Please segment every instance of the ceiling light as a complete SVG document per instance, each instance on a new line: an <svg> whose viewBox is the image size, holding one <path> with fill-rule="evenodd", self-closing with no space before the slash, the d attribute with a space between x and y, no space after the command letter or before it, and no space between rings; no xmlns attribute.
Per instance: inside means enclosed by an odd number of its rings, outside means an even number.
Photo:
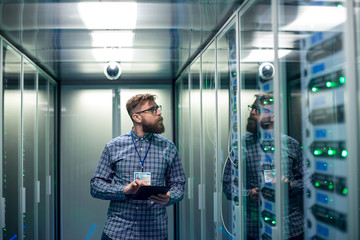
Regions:
<svg viewBox="0 0 360 240"><path fill-rule="evenodd" d="M130 30L122 31L108 31L104 30L102 31L94 31L91 33L92 41L92 46L95 47L129 47L133 46L134 34L134 32Z"/></svg>
<svg viewBox="0 0 360 240"><path fill-rule="evenodd" d="M136 25L137 15L137 2L82 2L78 4L79 13L84 23L88 29L135 29Z"/></svg>

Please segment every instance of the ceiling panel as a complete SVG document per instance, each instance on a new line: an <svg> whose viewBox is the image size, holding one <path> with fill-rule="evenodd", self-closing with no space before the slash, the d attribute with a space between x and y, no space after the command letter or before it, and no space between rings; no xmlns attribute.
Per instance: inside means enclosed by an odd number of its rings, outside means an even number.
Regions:
<svg viewBox="0 0 360 240"><path fill-rule="evenodd" d="M41 66L56 79L65 83L102 81L106 79L103 72L104 66L111 60L121 63L122 71L119 81L138 80L153 82L159 81L171 83L192 58L210 39L218 30L226 19L234 10L234 6L242 1L219 0L209 1L169 1L160 0L154 1L77 1L73 0L61 1L44 0L40 1L0 0L0 33L13 44L23 50L30 58Z"/></svg>

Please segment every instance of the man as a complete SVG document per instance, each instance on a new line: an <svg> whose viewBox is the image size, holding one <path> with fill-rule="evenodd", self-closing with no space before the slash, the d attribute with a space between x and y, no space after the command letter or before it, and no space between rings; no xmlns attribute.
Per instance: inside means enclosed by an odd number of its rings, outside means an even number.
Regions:
<svg viewBox="0 0 360 240"><path fill-rule="evenodd" d="M253 104L249 106L250 114L247 123L246 129L248 133L243 138L244 167L246 172L246 176L243 193L247 196L246 201L246 232L248 240L267 238L260 235L267 233L261 232L261 228L265 223L261 220L264 207L261 196L271 202L274 202L275 192L271 192L271 184L273 187L277 179L274 174L276 168L281 166L275 166L274 152L275 146L273 132L274 125L273 98L272 94L261 94L255 96L256 98ZM303 168L302 151L297 141L289 136L283 135L281 139L282 145L282 163L286 164L287 170L280 179L283 183L288 185L288 202L285 203L288 208L287 216L282 217L285 224L285 233L290 240L303 239L303 215L298 202L297 198L302 196L304 186L303 179ZM232 169L237 168L238 160L233 162L228 160L225 168L223 180L223 184L224 192L228 199L234 199L235 192L234 188L238 189L236 176L232 175Z"/></svg>
<svg viewBox="0 0 360 240"><path fill-rule="evenodd" d="M161 114L161 107L156 104L155 95L147 94L138 94L129 99L126 106L129 115L133 122L133 127L131 131L114 139L107 143L103 151L91 182L91 195L96 198L111 200L108 212L108 217L106 222L102 239L167 239L167 215L165 207L180 201L183 197L185 181L185 174L176 148L172 142L159 135L165 131ZM152 195L148 200L137 200L131 199L131 195L135 194L141 186L147 185L162 186L171 186L170 190L165 194Z"/></svg>

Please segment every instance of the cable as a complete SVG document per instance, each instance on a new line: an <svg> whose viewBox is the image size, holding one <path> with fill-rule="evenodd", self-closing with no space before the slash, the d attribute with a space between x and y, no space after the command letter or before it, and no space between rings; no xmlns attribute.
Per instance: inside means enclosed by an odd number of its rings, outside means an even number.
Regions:
<svg viewBox="0 0 360 240"><path fill-rule="evenodd" d="M236 147L238 146L234 146L228 153L228 154L223 166L221 178L220 191L221 193L223 190L223 179L225 171L226 164L229 159L233 165L233 166L237 167L237 166L231 158L230 156L233 150L238 148ZM231 233L230 232L227 228L225 224L223 216L222 207L221 208L220 215L222 223L222 225L224 229L232 238L236 238L236 236L235 236Z"/></svg>

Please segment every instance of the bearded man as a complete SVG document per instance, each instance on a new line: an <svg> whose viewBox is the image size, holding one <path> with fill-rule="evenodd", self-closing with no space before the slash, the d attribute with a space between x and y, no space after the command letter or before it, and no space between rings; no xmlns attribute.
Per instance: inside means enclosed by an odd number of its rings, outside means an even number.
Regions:
<svg viewBox="0 0 360 240"><path fill-rule="evenodd" d="M155 103L156 96L151 94L138 94L129 99L126 106L129 115L133 123L133 127L131 131L112 140L106 144L90 184L92 197L110 201L109 207L102 239L168 239L168 223L166 207L182 200L186 179L177 149L171 141L159 135L165 131L161 114L161 107ZM148 185L159 186L169 186L170 190L165 194L152 195L148 200L136 200L131 197L142 186Z"/></svg>

